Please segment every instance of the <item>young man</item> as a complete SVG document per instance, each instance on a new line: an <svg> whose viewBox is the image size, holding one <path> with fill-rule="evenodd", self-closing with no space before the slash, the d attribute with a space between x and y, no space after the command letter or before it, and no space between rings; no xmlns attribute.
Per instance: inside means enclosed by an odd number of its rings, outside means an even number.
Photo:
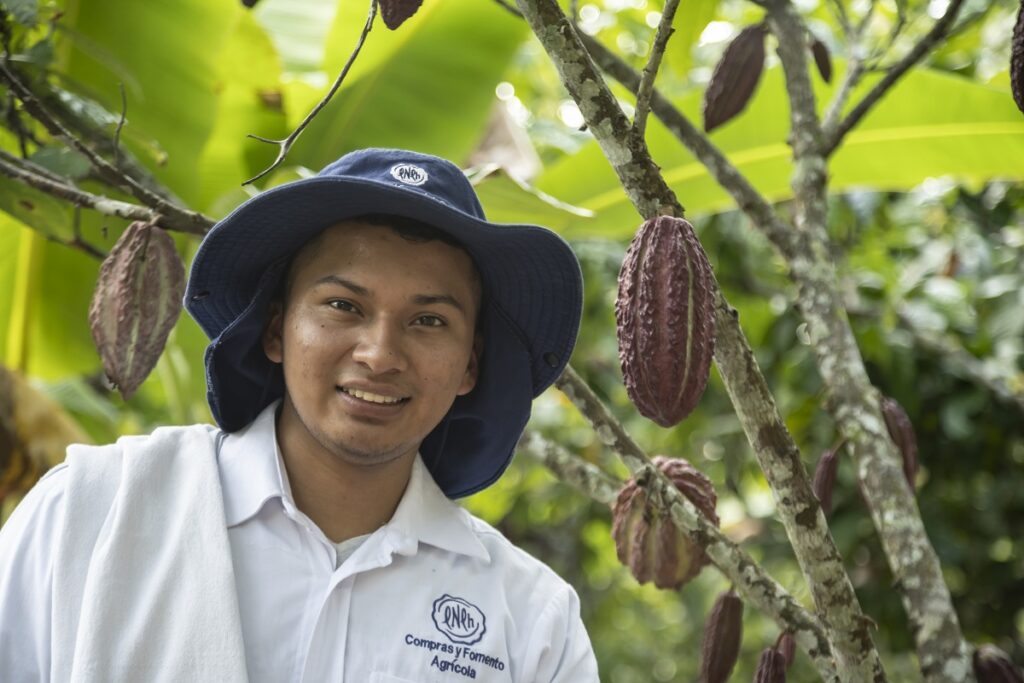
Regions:
<svg viewBox="0 0 1024 683"><path fill-rule="evenodd" d="M314 177L275 188L246 202L209 232L193 261L185 305L211 339L206 355L209 404L220 427L164 428L100 448L71 447L66 463L47 474L0 532L0 681L332 681L386 683L421 681L597 681L596 666L573 590L548 569L451 501L485 488L503 473L529 415L531 400L553 382L570 358L581 315L582 285L578 263L565 241L541 227L488 224L467 178L450 162L407 151L369 149L346 155Z"/></svg>

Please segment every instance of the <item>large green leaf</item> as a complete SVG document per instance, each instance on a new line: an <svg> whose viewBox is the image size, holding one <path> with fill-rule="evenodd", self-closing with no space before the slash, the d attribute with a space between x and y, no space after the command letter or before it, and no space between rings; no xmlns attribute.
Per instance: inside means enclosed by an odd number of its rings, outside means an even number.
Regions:
<svg viewBox="0 0 1024 683"><path fill-rule="evenodd" d="M285 70L290 73L319 72L323 62L325 42L337 10L337 3L320 0L262 0L253 11L253 15L269 34L280 55Z"/></svg>
<svg viewBox="0 0 1024 683"><path fill-rule="evenodd" d="M205 0L177 0L173 2L139 2L135 0L68 0L62 23L70 29L58 60L73 85L100 100L110 111L121 111L118 70L131 75L132 81L127 83L128 127L137 127L160 142L167 153L166 163L155 169L158 177L189 204L198 205L205 180L200 167L201 153L215 122L219 70L218 65L238 13L245 11L238 2L209 2ZM155 167L154 160L140 151L140 158Z"/></svg>
<svg viewBox="0 0 1024 683"><path fill-rule="evenodd" d="M493 91L526 33L526 25L493 3L470 0L430 0L416 14L393 33L378 19L340 92L300 138L289 161L317 169L344 152L362 146L406 147L462 161L478 141L495 98ZM342 3L326 46L325 69L333 77L346 61L365 22L366 3ZM289 118L300 119L321 93L308 93L303 100L298 89L289 92Z"/></svg>
<svg viewBox="0 0 1024 683"><path fill-rule="evenodd" d="M243 182L271 164L279 152L276 146L247 138L248 133L271 139L281 139L287 135L283 101L282 70L274 44L250 13L239 13L225 44L218 65L218 92L215 124L201 158L203 181L201 209L210 212L212 205L226 193L233 195ZM221 210L213 213L219 218Z"/></svg>
<svg viewBox="0 0 1024 683"><path fill-rule="evenodd" d="M1024 124L1007 91L957 77L921 69L908 74L849 135L828 168L831 192L858 187L899 190L911 188L929 177L951 175L963 181L976 182L995 177L1024 178ZM788 132L788 107L780 69L767 70L749 108L710 137L763 194L775 202L789 198L792 166L785 139ZM633 233L640 220L596 144L590 143L574 155L550 167L536 182L538 187L571 204L596 211L595 219L573 219L565 231L572 234L600 234L622 239ZM734 209L733 201L669 132L652 118L648 139L654 158L690 214L705 214ZM701 92L691 93L676 103L694 122L699 122ZM817 82L819 103L831 92L828 86Z"/></svg>
<svg viewBox="0 0 1024 683"><path fill-rule="evenodd" d="M665 59L679 75L685 77L693 65L693 50L706 26L715 18L718 0L688 0L680 4L673 21L674 32L667 45Z"/></svg>

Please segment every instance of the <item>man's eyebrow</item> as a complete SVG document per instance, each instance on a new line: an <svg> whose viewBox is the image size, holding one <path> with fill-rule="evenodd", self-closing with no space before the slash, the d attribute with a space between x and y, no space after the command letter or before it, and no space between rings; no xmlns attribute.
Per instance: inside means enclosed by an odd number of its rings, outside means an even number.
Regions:
<svg viewBox="0 0 1024 683"><path fill-rule="evenodd" d="M314 283L314 287L323 284L333 284L342 286L361 296L368 296L370 292L368 289L351 281L336 275L332 274L320 278Z"/></svg>
<svg viewBox="0 0 1024 683"><path fill-rule="evenodd" d="M466 313L464 306L456 299L452 296L446 294L428 295L422 294L414 297L413 302L420 305L446 304L452 306L465 315Z"/></svg>
<svg viewBox="0 0 1024 683"><path fill-rule="evenodd" d="M421 294L413 297L412 301L417 305L425 305L446 304L466 315L466 309L455 297L447 294ZM370 290L356 283L334 274L330 274L320 278L313 285L317 286L324 284L335 284L346 288L359 296L370 296Z"/></svg>

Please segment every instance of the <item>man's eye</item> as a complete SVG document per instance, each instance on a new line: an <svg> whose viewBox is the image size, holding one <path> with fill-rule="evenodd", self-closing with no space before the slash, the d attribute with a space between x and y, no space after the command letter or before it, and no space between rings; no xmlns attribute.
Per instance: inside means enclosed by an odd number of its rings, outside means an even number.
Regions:
<svg viewBox="0 0 1024 683"><path fill-rule="evenodd" d="M354 312L356 309L354 305L350 302L346 300L341 300L336 299L328 301L328 305L338 310L345 311Z"/></svg>
<svg viewBox="0 0 1024 683"><path fill-rule="evenodd" d="M416 318L415 322L420 325L433 327L442 326L445 324L444 320L437 316L431 315L423 315Z"/></svg>

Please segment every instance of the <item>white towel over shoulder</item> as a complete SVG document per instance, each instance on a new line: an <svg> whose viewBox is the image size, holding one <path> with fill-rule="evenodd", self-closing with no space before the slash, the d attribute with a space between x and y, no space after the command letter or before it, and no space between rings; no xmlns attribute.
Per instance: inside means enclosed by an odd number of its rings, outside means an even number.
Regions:
<svg viewBox="0 0 1024 683"><path fill-rule="evenodd" d="M53 681L80 683L194 681L247 682L237 597L216 458L217 429L204 425L158 429L150 436L121 438L116 444L100 447L72 446L68 453L69 482L66 491L66 515L54 569L53 606Z"/></svg>

